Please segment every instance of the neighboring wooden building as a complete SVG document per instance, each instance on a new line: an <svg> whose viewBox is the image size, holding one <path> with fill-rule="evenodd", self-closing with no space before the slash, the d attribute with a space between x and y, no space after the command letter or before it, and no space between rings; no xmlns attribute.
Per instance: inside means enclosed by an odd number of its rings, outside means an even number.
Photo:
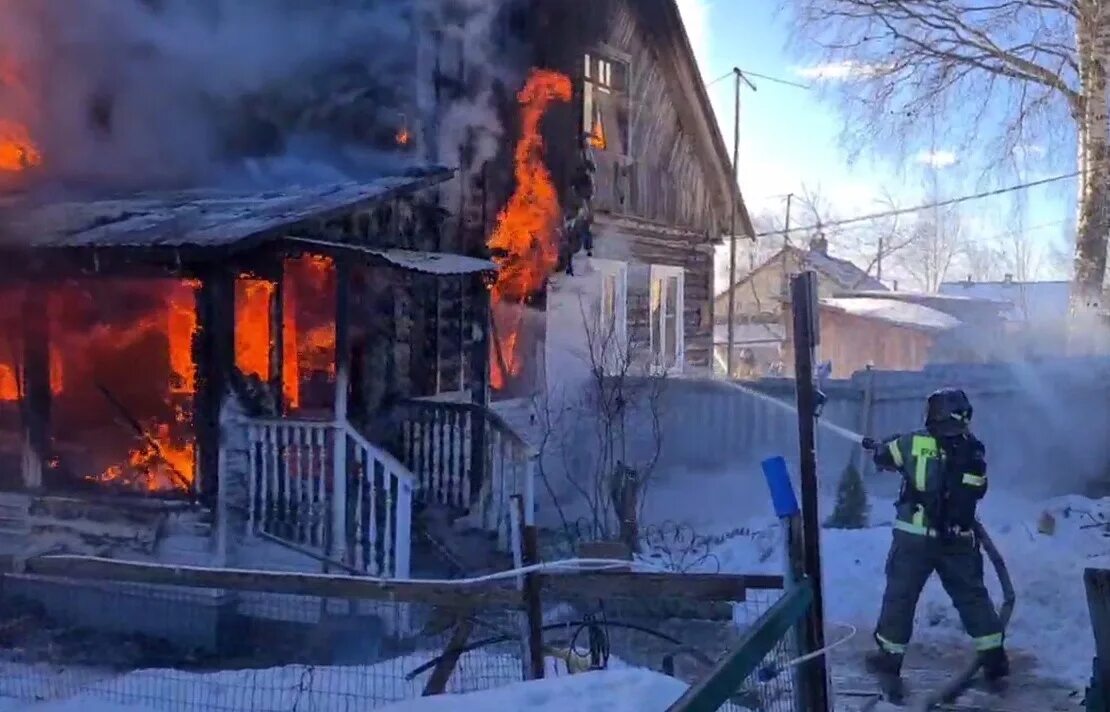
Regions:
<svg viewBox="0 0 1110 712"><path fill-rule="evenodd" d="M886 291L886 286L850 261L829 256L827 240L815 238L807 249L788 245L737 281L733 289L735 321L734 338L734 366L744 372L733 373L734 377L746 377L751 368L745 364L749 353L757 355L756 375L769 375L777 370L785 358L781 348L777 352L769 347L767 333L785 334L785 322L789 320L782 307L788 297L790 278L809 269L816 273L819 297L826 298L857 290ZM714 311L717 323L716 358L722 370L727 362L727 325L729 309L729 291L725 290L714 299ZM752 325L766 325L763 330L752 330ZM780 336L779 345L784 345L786 336Z"/></svg>
<svg viewBox="0 0 1110 712"><path fill-rule="evenodd" d="M1002 357L1003 304L967 298L887 292L856 292L819 299L820 336L819 355L822 362L830 362L832 378L846 378L870 365L881 370L918 371L929 364L950 363L983 363ZM790 354L787 362L792 363L791 331L788 326L786 351Z"/></svg>

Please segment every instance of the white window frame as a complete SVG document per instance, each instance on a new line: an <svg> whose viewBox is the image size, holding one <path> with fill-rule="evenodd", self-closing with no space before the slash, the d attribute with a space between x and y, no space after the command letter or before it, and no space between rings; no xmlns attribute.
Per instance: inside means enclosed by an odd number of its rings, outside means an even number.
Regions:
<svg viewBox="0 0 1110 712"><path fill-rule="evenodd" d="M611 325L615 350L608 348L605 354L606 362L603 366L610 375L620 368L621 360L627 356L628 346L628 265L622 261L593 258L591 264L597 275L598 285L597 323L599 336L607 336ZM606 314L606 284L612 278L615 288L611 313Z"/></svg>
<svg viewBox="0 0 1110 712"><path fill-rule="evenodd" d="M659 374L681 374L684 368L685 346L684 302L685 272L682 267L652 264L650 268L649 289L649 305L648 314L650 326L650 351L653 370ZM668 300L667 287L671 278L677 278L677 292L675 296L675 344L666 344L666 307ZM668 368L656 357L657 343L662 347L658 350L674 355L674 363ZM657 319L652 316L657 284L659 290L660 308Z"/></svg>

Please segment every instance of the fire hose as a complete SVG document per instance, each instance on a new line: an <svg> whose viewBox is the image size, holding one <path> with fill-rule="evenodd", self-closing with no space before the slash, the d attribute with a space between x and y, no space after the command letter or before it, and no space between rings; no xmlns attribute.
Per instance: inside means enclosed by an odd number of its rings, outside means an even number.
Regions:
<svg viewBox="0 0 1110 712"><path fill-rule="evenodd" d="M1016 601L1016 594L1004 559L986 530L979 521L975 521L974 531L992 565L1002 589L1003 600L999 613L1003 635L1008 626ZM927 711L941 704L953 702L968 685L983 663L977 655L961 672L951 678L945 686L927 696L920 705L920 710Z"/></svg>

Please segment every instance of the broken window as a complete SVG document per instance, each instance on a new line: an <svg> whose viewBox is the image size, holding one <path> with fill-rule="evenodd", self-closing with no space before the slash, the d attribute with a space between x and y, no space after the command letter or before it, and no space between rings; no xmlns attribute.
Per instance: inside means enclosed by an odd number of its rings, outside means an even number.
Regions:
<svg viewBox="0 0 1110 712"><path fill-rule="evenodd" d="M583 101L583 133L589 136L590 143L594 148L622 155L628 155L628 79L629 73L627 64L587 53L584 60Z"/></svg>

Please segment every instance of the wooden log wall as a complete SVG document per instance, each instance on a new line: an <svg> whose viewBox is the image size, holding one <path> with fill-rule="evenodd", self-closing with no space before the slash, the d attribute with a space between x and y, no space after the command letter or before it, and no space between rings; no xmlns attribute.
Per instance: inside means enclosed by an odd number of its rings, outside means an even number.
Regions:
<svg viewBox="0 0 1110 712"><path fill-rule="evenodd" d="M485 384L473 367L474 355L484 337L487 303L486 290L479 275L443 276L415 273L383 265L359 267L352 286L352 322L360 393L353 398L353 405L370 425L397 400L463 390L485 393ZM459 234L448 235L439 193L428 191L421 195L378 205L370 209L311 227L304 236L324 237L335 241L368 245L378 249L394 248L421 251L459 252L464 245ZM384 422L372 427L388 427Z"/></svg>

